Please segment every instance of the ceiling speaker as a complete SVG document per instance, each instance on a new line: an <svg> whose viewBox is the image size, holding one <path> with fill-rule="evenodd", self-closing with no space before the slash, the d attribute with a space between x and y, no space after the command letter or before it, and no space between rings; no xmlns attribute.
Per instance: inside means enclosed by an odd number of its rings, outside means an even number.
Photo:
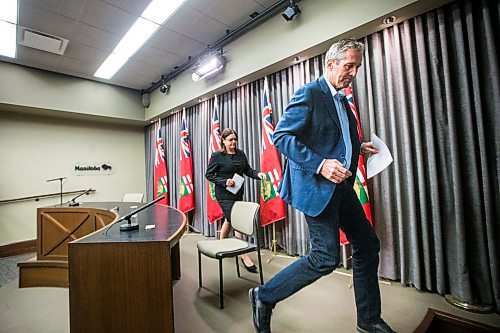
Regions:
<svg viewBox="0 0 500 333"><path fill-rule="evenodd" d="M142 96L142 105L146 108L148 108L150 105L150 94L148 93L144 93Z"/></svg>

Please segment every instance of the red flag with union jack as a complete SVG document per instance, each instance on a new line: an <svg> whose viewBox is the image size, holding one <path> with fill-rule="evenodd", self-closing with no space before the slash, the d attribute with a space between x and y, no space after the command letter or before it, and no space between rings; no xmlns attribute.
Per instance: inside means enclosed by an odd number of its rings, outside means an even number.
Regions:
<svg viewBox="0 0 500 333"><path fill-rule="evenodd" d="M356 192L364 211L367 218L369 222L373 225L371 213L371 209L369 201L365 164L363 155L360 154L358 162L358 168L356 174L356 179L354 184L354 188ZM358 135L361 141L363 138L358 114L357 109L355 105L351 86L350 86L346 88L345 87L344 91L350 107L356 119L357 125ZM341 230L340 235L340 241L342 245L349 243L345 235Z"/></svg>
<svg viewBox="0 0 500 333"><path fill-rule="evenodd" d="M157 202L161 204L168 205L169 204L168 193L168 180L163 141L161 135L161 121L159 118L158 121L155 125L156 139L156 143L154 165L154 191L153 195L154 199L156 199L164 194L165 198Z"/></svg>
<svg viewBox="0 0 500 333"><path fill-rule="evenodd" d="M185 114L183 113L181 128L180 155L180 183L179 196L178 209L185 213L194 209L195 203L193 181L193 163L191 151L191 142L185 118Z"/></svg>
<svg viewBox="0 0 500 333"><path fill-rule="evenodd" d="M282 174L278 151L272 142L272 137L274 133L274 126L272 118L272 109L268 90L267 77L264 80L264 89L262 119L262 138L261 167L261 172L266 173L266 178L261 180L260 213L261 226L264 226L285 218L286 214L285 202L279 197L277 189L278 185L282 178Z"/></svg>
<svg viewBox="0 0 500 333"><path fill-rule="evenodd" d="M218 105L217 96L215 96L214 101L214 111L212 120L211 125L210 138L209 157L209 161L213 153L220 150L221 146L221 142L220 125L218 113ZM220 219L223 217L222 209L220 207L216 199L215 194L215 184L207 180L207 211L208 221L211 223Z"/></svg>

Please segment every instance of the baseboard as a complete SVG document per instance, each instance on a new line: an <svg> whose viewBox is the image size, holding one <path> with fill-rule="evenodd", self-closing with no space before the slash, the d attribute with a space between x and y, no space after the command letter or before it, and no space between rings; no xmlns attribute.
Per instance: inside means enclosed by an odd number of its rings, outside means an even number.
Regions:
<svg viewBox="0 0 500 333"><path fill-rule="evenodd" d="M0 258L8 257L18 255L20 255L32 252L36 252L36 239L28 240L16 242L5 244L0 245Z"/></svg>

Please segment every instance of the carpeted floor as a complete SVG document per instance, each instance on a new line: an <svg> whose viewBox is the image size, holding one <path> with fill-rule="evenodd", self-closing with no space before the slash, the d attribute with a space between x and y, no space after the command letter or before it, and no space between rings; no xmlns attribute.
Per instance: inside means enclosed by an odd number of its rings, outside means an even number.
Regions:
<svg viewBox="0 0 500 333"><path fill-rule="evenodd" d="M198 289L196 243L202 236L191 234L181 240L181 260L182 278L174 283L175 328L177 333L229 333L254 332L251 320L251 308L247 298L248 289L257 285L258 275L248 273L242 269L242 279L237 279L234 261L230 260L224 267L225 277L225 299L226 307L223 311L218 308L218 266L216 261L203 258L204 288ZM353 291L348 271L339 270L339 274L331 274L319 280L276 306L272 318L272 333L319 333L328 332L351 333L355 332L355 311ZM0 333L28 332L47 333L69 333L69 318L68 289L60 288L17 288L17 281L12 281L0 289ZM383 317L399 333L412 333L424 317L428 308L432 308L464 317L498 327L500 333L500 316L493 314L478 314L461 310L448 304L442 296L402 286L397 282L388 283L384 281L380 284L383 306ZM264 278L266 281L295 258L277 257L268 263L272 257L270 251L263 251Z"/></svg>
<svg viewBox="0 0 500 333"><path fill-rule="evenodd" d="M2 287L8 283L15 280L17 281L19 275L19 271L17 266L17 262L26 261L36 256L36 252L27 254L9 257L4 258L0 258L0 287Z"/></svg>

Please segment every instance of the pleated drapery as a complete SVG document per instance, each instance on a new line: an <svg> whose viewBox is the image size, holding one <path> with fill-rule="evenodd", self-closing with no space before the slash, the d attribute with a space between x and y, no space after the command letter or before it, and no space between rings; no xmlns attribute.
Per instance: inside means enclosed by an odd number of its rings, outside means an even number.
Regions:
<svg viewBox="0 0 500 333"><path fill-rule="evenodd" d="M499 263L500 215L498 207L500 203L500 143L499 32L499 2L483 0L473 1L457 1L363 38L366 47L363 64L353 87L365 139L369 140L371 133L375 133L387 143L395 159L389 168L369 181L369 192L375 228L382 243L380 275L420 289L451 294L465 302L491 304L500 313L500 273ZM253 168L259 169L263 83L263 78L218 95L221 129L232 127L239 135L238 147L245 151ZM192 142L196 204L192 225L206 236L215 236L215 224L208 223L205 211L205 171L207 166L210 123L214 101L213 97L187 109L186 114ZM304 84L318 78L322 73L324 54L293 65L268 77L273 117L276 124L294 91ZM176 207L179 187L179 153L181 112L162 120L162 124L170 185L170 204ZM276 223L278 244L290 254L305 255L309 248L307 228L302 213L288 207L286 221ZM146 131L146 151L148 199L152 198L152 160L155 136L151 125ZM245 185L245 200L257 202L260 188L257 181L248 178ZM270 226L264 229L266 245L270 242Z"/></svg>

